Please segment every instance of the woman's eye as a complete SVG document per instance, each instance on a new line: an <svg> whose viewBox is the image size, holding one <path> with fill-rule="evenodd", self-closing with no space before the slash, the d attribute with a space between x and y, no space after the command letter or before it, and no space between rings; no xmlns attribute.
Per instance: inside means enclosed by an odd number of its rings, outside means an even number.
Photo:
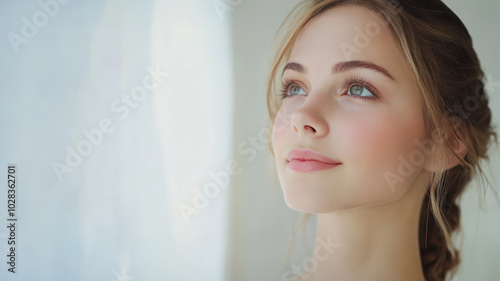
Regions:
<svg viewBox="0 0 500 281"><path fill-rule="evenodd" d="M358 84L354 84L348 89L349 94L356 96L366 96L366 95L375 97L376 96L363 86Z"/></svg>
<svg viewBox="0 0 500 281"><path fill-rule="evenodd" d="M297 95L301 94L301 91L303 95L306 95L305 91L299 86L297 85L291 85L291 87L289 89L289 95Z"/></svg>

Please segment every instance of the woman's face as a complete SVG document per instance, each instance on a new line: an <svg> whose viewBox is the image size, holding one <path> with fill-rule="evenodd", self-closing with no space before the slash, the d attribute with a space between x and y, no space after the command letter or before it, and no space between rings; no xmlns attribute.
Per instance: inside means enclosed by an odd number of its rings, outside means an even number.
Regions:
<svg viewBox="0 0 500 281"><path fill-rule="evenodd" d="M285 92L289 97L284 98L273 127L273 145L279 178L288 206L296 210L309 213L324 213L365 206L393 202L401 198L417 182L425 164L414 156L425 155L417 142L426 139L421 100L410 69L407 65L382 17L361 6L341 6L329 10L310 20L297 37L283 74L282 81L294 81ZM295 168L298 162L290 163L287 159L288 153L295 148L308 149L342 163L322 170L305 171Z"/></svg>

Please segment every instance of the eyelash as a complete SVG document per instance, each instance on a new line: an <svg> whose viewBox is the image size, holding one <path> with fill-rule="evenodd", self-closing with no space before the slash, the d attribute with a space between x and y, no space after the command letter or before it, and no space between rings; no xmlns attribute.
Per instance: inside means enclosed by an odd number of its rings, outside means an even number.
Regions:
<svg viewBox="0 0 500 281"><path fill-rule="evenodd" d="M373 97L369 97L352 95L347 95L349 96L364 100L373 101L378 100L379 96L377 92L373 86L358 76L350 76L343 82L343 88L346 89L345 92L349 91L350 87L354 85L359 85L365 88L373 94ZM293 85L296 85L300 87L299 83L295 80L289 78L285 78L282 84L281 93L281 98L284 99L293 96L288 94L289 87Z"/></svg>

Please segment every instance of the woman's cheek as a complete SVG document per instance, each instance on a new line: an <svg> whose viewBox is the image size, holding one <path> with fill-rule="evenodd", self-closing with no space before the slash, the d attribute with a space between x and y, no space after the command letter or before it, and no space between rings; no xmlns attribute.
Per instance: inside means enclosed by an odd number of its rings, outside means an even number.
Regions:
<svg viewBox="0 0 500 281"><path fill-rule="evenodd" d="M339 147L334 149L338 151L340 159L344 159L347 165L353 169L351 171L358 173L371 176L373 180L380 180L384 178L385 172L397 168L398 155L404 153L407 149L404 138L405 130L400 128L399 124L395 124L394 120L387 118L372 116L368 117L364 116L353 117L343 118L343 122L337 123L337 129L334 133Z"/></svg>
<svg viewBox="0 0 500 281"><path fill-rule="evenodd" d="M332 132L337 140L342 143L342 149L339 148L339 153L341 153L348 159L361 163L365 162L370 163L376 160L382 160L382 153L386 150L385 147L391 146L391 142L394 135L393 129L390 123L386 123L382 118L377 118L373 116L365 116L359 115L355 116L349 115L350 116L339 117L336 126L332 127L333 131Z"/></svg>
<svg viewBox="0 0 500 281"><path fill-rule="evenodd" d="M285 117L281 112L278 112L274 121L273 127L272 130L272 142L275 155L275 157L279 157L283 148L283 142L285 139L285 137L287 126L289 127L289 122Z"/></svg>

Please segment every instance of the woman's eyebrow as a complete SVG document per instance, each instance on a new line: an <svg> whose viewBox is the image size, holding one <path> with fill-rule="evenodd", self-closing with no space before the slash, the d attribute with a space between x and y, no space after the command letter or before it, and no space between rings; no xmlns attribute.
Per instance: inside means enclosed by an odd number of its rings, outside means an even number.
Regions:
<svg viewBox="0 0 500 281"><path fill-rule="evenodd" d="M343 61L338 63L333 66L331 71L333 75L333 73L344 72L353 69L360 68L364 68L371 69L383 74L392 80L396 81L394 77L384 68L371 62L359 60L354 60L352 61ZM288 69L296 71L300 73L308 74L307 68L299 63L294 62L290 62L284 67L282 74Z"/></svg>

